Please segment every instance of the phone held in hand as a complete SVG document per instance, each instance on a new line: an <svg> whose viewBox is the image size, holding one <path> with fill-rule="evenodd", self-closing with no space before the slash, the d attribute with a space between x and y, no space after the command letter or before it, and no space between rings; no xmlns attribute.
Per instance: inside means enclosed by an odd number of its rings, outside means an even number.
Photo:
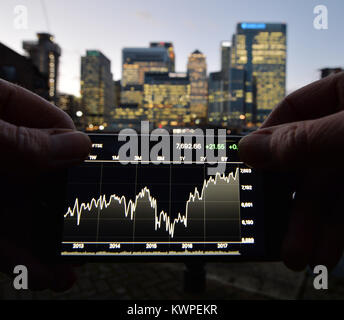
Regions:
<svg viewBox="0 0 344 320"><path fill-rule="evenodd" d="M61 260L98 261L259 261L278 260L292 200L292 189L287 186L285 174L273 172L261 172L247 166L239 160L238 151L239 136L168 136L152 137L148 135L135 135L124 138L114 134L90 134L93 148L87 159L79 166L69 169L58 195L61 199L63 189L64 197L59 202L59 222L55 224L56 235L50 243L54 245L54 256ZM46 210L55 205L47 203L56 199L46 199Z"/></svg>

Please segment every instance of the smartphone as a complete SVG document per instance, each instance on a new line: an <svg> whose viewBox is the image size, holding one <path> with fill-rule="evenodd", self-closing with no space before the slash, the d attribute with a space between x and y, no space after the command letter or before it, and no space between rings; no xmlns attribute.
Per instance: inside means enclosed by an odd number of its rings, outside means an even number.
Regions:
<svg viewBox="0 0 344 320"><path fill-rule="evenodd" d="M288 221L288 216L292 200L292 190L286 188L283 175L276 173L261 172L249 167L239 159L238 146L241 137L226 135L222 136L206 134L143 135L137 135L133 132L125 135L107 134L89 134L92 144L92 151L84 163L69 170L66 185L60 235L57 252L60 258L66 260L99 261L257 261L279 260L281 244Z"/></svg>

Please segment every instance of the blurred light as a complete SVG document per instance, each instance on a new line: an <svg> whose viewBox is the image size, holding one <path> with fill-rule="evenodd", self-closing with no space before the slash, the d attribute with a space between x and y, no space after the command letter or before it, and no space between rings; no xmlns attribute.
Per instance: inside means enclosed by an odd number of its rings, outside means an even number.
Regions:
<svg viewBox="0 0 344 320"><path fill-rule="evenodd" d="M104 130L104 126L102 125L100 125L99 128L99 130Z"/></svg>
<svg viewBox="0 0 344 320"><path fill-rule="evenodd" d="M245 115L240 115L239 119L240 118L242 120L244 120L246 118Z"/></svg>
<svg viewBox="0 0 344 320"><path fill-rule="evenodd" d="M83 114L82 111L77 111L76 114L77 117L82 117Z"/></svg>
<svg viewBox="0 0 344 320"><path fill-rule="evenodd" d="M222 41L222 46L225 47L231 47L231 42L229 41Z"/></svg>
<svg viewBox="0 0 344 320"><path fill-rule="evenodd" d="M266 24L264 23L242 23L241 26L242 29L264 29L266 28Z"/></svg>

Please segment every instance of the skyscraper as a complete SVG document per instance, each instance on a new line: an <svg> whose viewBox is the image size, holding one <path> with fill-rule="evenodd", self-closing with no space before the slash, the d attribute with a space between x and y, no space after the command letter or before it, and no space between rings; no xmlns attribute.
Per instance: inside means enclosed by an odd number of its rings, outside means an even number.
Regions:
<svg viewBox="0 0 344 320"><path fill-rule="evenodd" d="M61 50L59 46L54 42L54 38L51 34L47 33L37 33L38 41L23 41L23 49L27 52L33 63L43 75L47 76L48 81L49 93L49 100L55 103L57 102L58 75L59 58L61 54Z"/></svg>
<svg viewBox="0 0 344 320"><path fill-rule="evenodd" d="M150 45L150 47L162 47L167 49L169 58L169 72L175 72L175 55L174 48L172 42L151 42Z"/></svg>
<svg viewBox="0 0 344 320"><path fill-rule="evenodd" d="M230 66L231 52L231 42L226 40L221 42L221 70L223 74L228 74Z"/></svg>
<svg viewBox="0 0 344 320"><path fill-rule="evenodd" d="M230 109L229 118L227 121L232 129L236 129L240 130L246 122L245 109L245 71L242 65L232 66L230 70L229 90L230 92Z"/></svg>
<svg viewBox="0 0 344 320"><path fill-rule="evenodd" d="M77 112L81 109L80 106L80 99L74 96L74 95L63 93L59 93L56 105L61 109L67 113L73 120L75 122L77 119Z"/></svg>
<svg viewBox="0 0 344 320"><path fill-rule="evenodd" d="M223 93L223 100L222 115L226 120L227 118L230 110L229 109L230 102L229 85L229 77L231 58L231 42L227 41L222 41L221 44L221 72L223 83L223 89L222 87Z"/></svg>
<svg viewBox="0 0 344 320"><path fill-rule="evenodd" d="M114 107L117 108L120 106L120 101L121 87L120 80L116 80L115 82L114 80Z"/></svg>
<svg viewBox="0 0 344 320"><path fill-rule="evenodd" d="M187 67L188 74L190 81L191 86L190 101L190 106L193 119L201 118L205 119L207 116L208 90L207 74L207 70L206 57L199 50L195 50L192 54L189 55Z"/></svg>
<svg viewBox="0 0 344 320"><path fill-rule="evenodd" d="M286 37L286 32L287 26L283 23L245 23L237 23L236 34L233 36L231 65L234 67L239 66L243 66L244 74L244 89L245 109L244 111L247 124L261 124L277 103L284 98L286 90L286 54L287 50Z"/></svg>
<svg viewBox="0 0 344 320"><path fill-rule="evenodd" d="M88 126L88 130L96 129L102 126L106 127L109 116L114 106L114 98L113 77L111 71L111 63L109 59L98 50L87 50L86 55L81 58L81 86L82 106L85 112L86 122Z"/></svg>
<svg viewBox="0 0 344 320"><path fill-rule="evenodd" d="M154 47L150 48L124 48L122 51L122 69L121 92L121 104L137 104L139 108L142 105L144 77L146 72L168 72L169 68L169 57L167 49L164 47Z"/></svg>
<svg viewBox="0 0 344 320"><path fill-rule="evenodd" d="M209 74L208 87L208 94L209 92L208 101L208 121L210 124L219 125L221 122L223 116L224 100L224 83L223 76L222 72L214 72Z"/></svg>
<svg viewBox="0 0 344 320"><path fill-rule="evenodd" d="M129 85L143 85L144 81L144 76L145 72L168 72L169 56L166 48L158 47L152 48L124 48L122 51L122 87Z"/></svg>
<svg viewBox="0 0 344 320"><path fill-rule="evenodd" d="M23 56L6 46L0 42L0 78L19 85L29 90L34 92L44 98L49 99L48 77L42 74L29 58Z"/></svg>

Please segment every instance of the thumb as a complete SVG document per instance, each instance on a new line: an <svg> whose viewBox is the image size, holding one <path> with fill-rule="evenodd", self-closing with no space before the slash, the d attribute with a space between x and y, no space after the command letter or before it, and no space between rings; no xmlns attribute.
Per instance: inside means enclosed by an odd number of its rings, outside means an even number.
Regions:
<svg viewBox="0 0 344 320"><path fill-rule="evenodd" d="M1 151L0 164L0 168L14 168L19 170L34 169L50 169L66 167L80 162L85 159L91 149L91 142L88 136L83 133L69 129L36 129L24 127L19 127L1 120L0 121L0 147Z"/></svg>
<svg viewBox="0 0 344 320"><path fill-rule="evenodd" d="M241 139L239 146L239 155L242 161L255 168L268 169L301 169L314 167L329 166L339 167L344 162L344 154L342 151L344 147L344 111L336 113L319 119L295 122L260 129Z"/></svg>

